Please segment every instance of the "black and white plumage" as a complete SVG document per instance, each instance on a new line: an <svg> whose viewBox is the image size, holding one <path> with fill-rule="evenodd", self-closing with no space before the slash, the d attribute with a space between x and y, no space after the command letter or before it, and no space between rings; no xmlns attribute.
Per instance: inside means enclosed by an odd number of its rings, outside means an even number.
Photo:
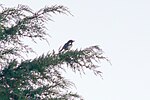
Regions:
<svg viewBox="0 0 150 100"><path fill-rule="evenodd" d="M71 46L72 48L72 42L73 44L74 40L70 40L66 43L65 43L61 50L58 52L64 52L62 51L70 50Z"/></svg>

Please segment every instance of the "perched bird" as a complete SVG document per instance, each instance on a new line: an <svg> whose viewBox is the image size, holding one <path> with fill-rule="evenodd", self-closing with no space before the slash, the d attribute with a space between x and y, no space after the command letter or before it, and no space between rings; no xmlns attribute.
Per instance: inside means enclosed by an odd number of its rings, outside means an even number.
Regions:
<svg viewBox="0 0 150 100"><path fill-rule="evenodd" d="M72 42L73 44L74 40L70 40L66 43L65 43L61 50L58 52L67 51L65 50L70 50L71 46L72 48Z"/></svg>

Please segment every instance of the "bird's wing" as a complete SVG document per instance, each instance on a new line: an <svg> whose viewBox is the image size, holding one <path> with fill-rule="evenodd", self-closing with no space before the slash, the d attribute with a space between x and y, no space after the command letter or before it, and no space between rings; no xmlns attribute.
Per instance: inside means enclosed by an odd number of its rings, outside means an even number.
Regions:
<svg viewBox="0 0 150 100"><path fill-rule="evenodd" d="M65 44L64 45L60 51L59 52L63 51L61 50L66 50L67 46L67 43Z"/></svg>

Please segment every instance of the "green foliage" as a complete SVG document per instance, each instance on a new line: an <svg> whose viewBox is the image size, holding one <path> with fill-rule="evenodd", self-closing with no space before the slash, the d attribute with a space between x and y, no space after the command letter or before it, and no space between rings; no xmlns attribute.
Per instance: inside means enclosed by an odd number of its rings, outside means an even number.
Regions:
<svg viewBox="0 0 150 100"><path fill-rule="evenodd" d="M71 91L71 87L75 85L74 84L62 76L62 71L66 70L66 66L71 69L75 72L84 73L84 70L88 69L92 71L96 75L101 75L101 71L97 70L97 65L101 60L106 59L103 55L103 51L97 46L93 46L86 48L82 50L71 50L61 53L55 53L55 50L51 53L46 54L33 59L18 61L18 58L22 56L21 53L33 52L32 48L29 48L29 46L22 43L22 39L26 37L32 39L34 43L36 38L38 38L41 40L46 40L45 36L48 35L45 30L45 24L44 26L45 21L51 20L51 13L61 13L65 14L69 13L68 9L63 6L57 6L57 5L40 9L39 11L34 13L31 8L23 5L19 5L15 8L7 8L1 7L2 11L0 13L0 44L1 42L0 51L0 68L1 66L0 75L0 99L5 100L10 100L8 99L17 100L56 100L68 100L81 99L81 96Z"/></svg>
<svg viewBox="0 0 150 100"><path fill-rule="evenodd" d="M26 45L22 42L22 38L26 38L24 37L31 39L35 42L35 39L38 38L41 40L46 40L45 36L47 36L48 35L45 30L46 29L45 25L44 25L46 21L51 20L51 14L59 13L63 13L64 14L69 13L68 9L67 8L63 6L59 6L55 5L56 6L47 7L43 8L36 12L33 12L33 10L27 6L23 5L18 5L18 6L13 8L9 8L1 7L2 11L0 13L0 52L0 62L4 63L6 60L10 60L10 56L13 57L11 56L18 58L16 57L21 57L20 52L26 53L33 52L32 48L31 48L27 45Z"/></svg>

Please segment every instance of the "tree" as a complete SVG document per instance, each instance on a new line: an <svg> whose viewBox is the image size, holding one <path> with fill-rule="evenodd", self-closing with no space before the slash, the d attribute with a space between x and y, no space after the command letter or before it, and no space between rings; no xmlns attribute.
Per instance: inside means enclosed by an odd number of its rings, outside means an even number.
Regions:
<svg viewBox="0 0 150 100"><path fill-rule="evenodd" d="M32 52L33 54L34 50L24 43L23 43L22 39L27 38L31 39L34 43L36 38L42 40L46 40L46 36L48 35L46 31L45 22L51 20L51 15L57 13L67 14L71 14L66 7L60 5L56 5L49 7L43 8L36 12L33 12L33 10L27 6L23 5L18 5L17 7L11 8L3 7L1 4L0 21L0 68L1 66L0 73L0 96L1 100L59 100L66 100L81 99L81 96L76 93L73 93L70 89L73 85L73 83L69 81L64 77L62 76L61 72L66 70L65 66L71 68L74 72L78 71L80 73L84 73L84 70L88 69L92 71L96 75L101 75L101 71L97 70L97 65L100 60L106 59L103 55L103 51L97 46L92 46L81 50L75 49L77 50L71 50L61 53L57 53L54 51L45 55L44 54L36 58L32 59L23 59L21 54L27 54Z"/></svg>

